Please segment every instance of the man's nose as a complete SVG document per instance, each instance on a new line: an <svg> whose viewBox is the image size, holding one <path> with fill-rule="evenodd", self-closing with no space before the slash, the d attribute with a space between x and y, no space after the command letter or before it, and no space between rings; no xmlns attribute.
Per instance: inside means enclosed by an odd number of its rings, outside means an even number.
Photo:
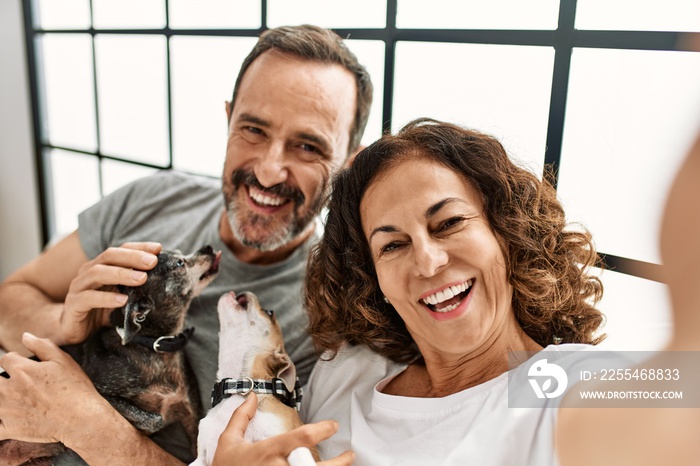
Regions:
<svg viewBox="0 0 700 466"><path fill-rule="evenodd" d="M261 185L268 188L286 181L288 177L288 172L287 159L285 155L284 145L281 143L273 142L268 146L263 154L259 158L255 168L255 174Z"/></svg>

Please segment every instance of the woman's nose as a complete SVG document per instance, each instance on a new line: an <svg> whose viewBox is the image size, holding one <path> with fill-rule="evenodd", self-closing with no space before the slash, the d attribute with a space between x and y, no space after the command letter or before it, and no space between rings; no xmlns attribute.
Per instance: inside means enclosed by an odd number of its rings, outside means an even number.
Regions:
<svg viewBox="0 0 700 466"><path fill-rule="evenodd" d="M428 277L436 275L449 261L449 255L442 245L433 240L415 244L414 254L415 258L415 263L417 274L423 276Z"/></svg>

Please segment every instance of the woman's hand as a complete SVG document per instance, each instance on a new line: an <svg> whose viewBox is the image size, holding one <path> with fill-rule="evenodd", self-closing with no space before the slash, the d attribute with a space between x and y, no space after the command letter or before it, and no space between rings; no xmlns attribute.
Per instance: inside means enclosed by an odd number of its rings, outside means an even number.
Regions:
<svg viewBox="0 0 700 466"><path fill-rule="evenodd" d="M8 353L0 359L0 365L9 373L10 379L0 378L0 440L9 439L46 443L59 441L70 446L73 436L90 435L90 419L112 411L111 405L98 393L90 380L79 365L69 356L48 339L41 339L25 332L22 339L28 350L35 354L41 361L28 359L16 353Z"/></svg>
<svg viewBox="0 0 700 466"><path fill-rule="evenodd" d="M152 269L157 263L157 255L161 249L160 243L135 243L126 243L119 247L108 248L95 258L81 266L76 277L71 281L68 293L65 298L63 310L61 314L57 333L52 339L60 345L80 343L100 327L109 324L109 315L113 309L123 306L128 298L110 287L116 285L139 286L146 282L147 275L145 271Z"/></svg>
<svg viewBox="0 0 700 466"><path fill-rule="evenodd" d="M246 441L244 435L250 421L256 413L258 403L256 394L250 393L244 403L235 410L226 428L221 434L212 466L224 466L234 464L274 466L276 465L285 466L289 464L287 458L292 451L299 447L314 447L320 442L330 437L337 432L338 426L335 421L323 421L311 424L307 424L275 437L253 443ZM344 466L351 465L354 459L354 453L348 451L334 458L317 464L325 466Z"/></svg>

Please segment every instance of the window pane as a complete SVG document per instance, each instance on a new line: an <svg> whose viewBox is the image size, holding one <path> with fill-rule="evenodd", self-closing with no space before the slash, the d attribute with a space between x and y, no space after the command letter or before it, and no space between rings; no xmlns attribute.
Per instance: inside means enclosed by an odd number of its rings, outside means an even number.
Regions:
<svg viewBox="0 0 700 466"><path fill-rule="evenodd" d="M92 49L91 38L88 34L46 34L40 39L43 52L43 62L45 101L48 142L53 145L94 152L97 148L96 135Z"/></svg>
<svg viewBox="0 0 700 466"><path fill-rule="evenodd" d="M42 29L88 29L90 26L90 19L89 0L39 0L36 4L36 16L35 21L37 26Z"/></svg>
<svg viewBox="0 0 700 466"><path fill-rule="evenodd" d="M661 283L607 270L600 275L604 286L604 294L603 298L596 307L606 315L606 323L601 332L606 333L607 337L600 345L601 349L618 350L660 350L670 339L672 328L671 306L668 294L667 286Z"/></svg>
<svg viewBox="0 0 700 466"><path fill-rule="evenodd" d="M97 65L100 140L102 153L164 166L169 163L168 146L167 111L166 55L165 38L161 36L123 35L97 35L95 40Z"/></svg>
<svg viewBox="0 0 700 466"><path fill-rule="evenodd" d="M165 0L92 0L93 10L93 20L95 29L117 29L162 28L166 26L165 15Z"/></svg>
<svg viewBox="0 0 700 466"><path fill-rule="evenodd" d="M397 44L394 88L393 127L394 132L410 120L419 117L432 117L483 131L499 138L510 155L524 164L538 175L542 174L544 157L554 54L553 48L544 47L400 42Z"/></svg>
<svg viewBox="0 0 700 466"><path fill-rule="evenodd" d="M695 0L578 0L576 15L576 29L605 30L672 31L700 31L700 2Z"/></svg>
<svg viewBox="0 0 700 466"><path fill-rule="evenodd" d="M101 164L102 176L102 187L104 196L125 185L132 181L155 173L158 170L125 162L114 161L109 159L104 159Z"/></svg>
<svg viewBox="0 0 700 466"><path fill-rule="evenodd" d="M346 40L345 42L348 47L357 57L359 62L366 68L370 75L374 87L372 106L361 144L366 145L370 144L381 136L382 124L383 89L384 73L385 45L382 41L359 40Z"/></svg>
<svg viewBox="0 0 700 466"><path fill-rule="evenodd" d="M274 27L291 24L312 24L328 28L383 28L386 24L386 0L367 0L339 1L317 0L299 0L292 2L288 0L268 0L267 22L269 27Z"/></svg>
<svg viewBox="0 0 700 466"><path fill-rule="evenodd" d="M257 38L185 37L172 37L171 42L172 110L173 138L173 165L176 169L215 176L221 176L225 156L227 137L227 121L224 102L231 100L234 84L242 62L256 42Z"/></svg>
<svg viewBox="0 0 700 466"><path fill-rule="evenodd" d="M169 24L171 28L237 28L256 29L261 26L261 0L199 0L195 1L189 0L169 0Z"/></svg>
<svg viewBox="0 0 700 466"><path fill-rule="evenodd" d="M478 0L398 0L397 9L397 27L402 28L470 29L537 29L552 30L557 28L558 20L559 0L536 0L532 1L514 0L492 0L488 1Z"/></svg>
<svg viewBox="0 0 700 466"><path fill-rule="evenodd" d="M51 193L54 205L55 223L55 236L62 236L75 230L78 225L77 217L80 212L100 199L98 161L97 157L88 155L59 150L49 150L48 155L48 164L51 175Z"/></svg>
<svg viewBox="0 0 700 466"><path fill-rule="evenodd" d="M658 233L666 193L683 157L689 148L700 122L700 86L700 53L622 50L573 49L559 181L559 193L571 220L583 223L592 231L599 251L659 264Z"/></svg>

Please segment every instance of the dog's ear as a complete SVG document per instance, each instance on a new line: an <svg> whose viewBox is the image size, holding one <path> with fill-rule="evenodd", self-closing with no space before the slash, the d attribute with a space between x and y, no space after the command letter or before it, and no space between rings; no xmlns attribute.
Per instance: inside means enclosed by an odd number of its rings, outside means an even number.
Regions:
<svg viewBox="0 0 700 466"><path fill-rule="evenodd" d="M146 318L153 308L154 304L151 298L144 301L140 300L131 300L124 306L124 320L123 327L117 327L117 331L122 340L122 345L128 344L141 329L141 324Z"/></svg>
<svg viewBox="0 0 700 466"><path fill-rule="evenodd" d="M271 355L271 367L276 376L284 381L287 390L291 391L294 389L296 381L296 371L295 366L287 354L283 349L279 348Z"/></svg>

